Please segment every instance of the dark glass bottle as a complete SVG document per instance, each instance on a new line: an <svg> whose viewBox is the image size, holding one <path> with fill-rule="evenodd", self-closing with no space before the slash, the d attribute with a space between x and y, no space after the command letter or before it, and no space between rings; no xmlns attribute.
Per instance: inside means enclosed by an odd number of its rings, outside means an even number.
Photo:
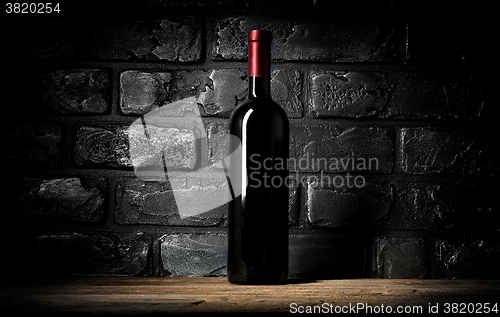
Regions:
<svg viewBox="0 0 500 317"><path fill-rule="evenodd" d="M230 119L230 133L241 141L241 155L232 155L230 165L231 181L237 180L240 184L234 184L242 193L230 202L229 209L228 258L227 273L229 282L239 284L277 284L286 282L288 270L288 172L287 163L289 152L289 128L287 116L283 109L270 98L270 54L271 32L254 30L249 33L249 97L232 112ZM236 138L231 138L230 147L232 151L240 145Z"/></svg>

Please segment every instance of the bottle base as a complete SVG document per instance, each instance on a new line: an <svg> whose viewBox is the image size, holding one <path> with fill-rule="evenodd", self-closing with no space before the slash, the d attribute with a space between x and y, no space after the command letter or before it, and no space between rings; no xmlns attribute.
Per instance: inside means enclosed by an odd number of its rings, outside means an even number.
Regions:
<svg viewBox="0 0 500 317"><path fill-rule="evenodd" d="M287 273L283 271L284 272L278 272L274 274L271 274L263 276L251 276L243 274L237 270L232 270L227 273L228 280L231 284L250 285L274 285L285 284L287 280Z"/></svg>

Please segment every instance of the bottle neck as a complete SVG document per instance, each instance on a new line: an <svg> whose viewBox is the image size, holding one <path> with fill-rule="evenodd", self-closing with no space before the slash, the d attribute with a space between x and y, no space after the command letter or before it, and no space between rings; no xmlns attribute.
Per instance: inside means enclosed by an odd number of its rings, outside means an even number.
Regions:
<svg viewBox="0 0 500 317"><path fill-rule="evenodd" d="M271 97L270 90L270 78L268 77L257 77L251 76L253 77L249 77L249 98L269 98Z"/></svg>
<svg viewBox="0 0 500 317"><path fill-rule="evenodd" d="M248 61L249 79L249 98L270 98L270 41L264 40L256 40L254 41L249 41L249 57Z"/></svg>

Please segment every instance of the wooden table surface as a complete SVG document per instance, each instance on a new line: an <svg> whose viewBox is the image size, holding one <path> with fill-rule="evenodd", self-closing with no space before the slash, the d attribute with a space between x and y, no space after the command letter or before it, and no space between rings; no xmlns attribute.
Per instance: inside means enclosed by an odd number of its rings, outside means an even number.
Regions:
<svg viewBox="0 0 500 317"><path fill-rule="evenodd" d="M210 313L259 312L294 313L313 311L326 313L331 312L396 312L403 310L426 313L431 309L448 310L473 310L500 314L500 281L468 280L400 280L378 279L334 280L309 280L291 279L288 284L275 286L246 286L229 284L224 277L201 278L197 277L171 278L112 277L80 277L58 280L4 283L0 288L0 311L12 314L22 312L43 313L47 312L68 314L69 313L107 315L145 315L161 313Z"/></svg>

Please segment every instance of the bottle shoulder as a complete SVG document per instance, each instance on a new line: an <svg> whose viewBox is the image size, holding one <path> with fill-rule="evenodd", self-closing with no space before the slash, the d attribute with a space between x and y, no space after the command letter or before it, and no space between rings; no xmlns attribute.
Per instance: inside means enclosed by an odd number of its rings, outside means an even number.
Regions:
<svg viewBox="0 0 500 317"><path fill-rule="evenodd" d="M283 119L287 120L287 116L284 110L280 105L270 98L248 98L241 103L235 108L231 114L231 118L241 117L245 116L248 112L252 112L250 115L258 116L262 115L273 116L278 116L283 117Z"/></svg>

